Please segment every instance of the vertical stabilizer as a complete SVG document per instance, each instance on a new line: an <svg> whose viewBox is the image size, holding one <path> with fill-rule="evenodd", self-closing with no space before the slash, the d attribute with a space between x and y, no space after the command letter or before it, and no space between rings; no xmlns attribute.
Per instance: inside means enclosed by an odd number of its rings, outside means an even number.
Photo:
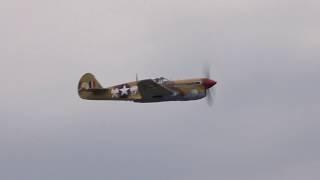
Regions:
<svg viewBox="0 0 320 180"><path fill-rule="evenodd" d="M91 95L92 89L93 91L98 90L103 88L99 82L96 79L93 74L89 73L85 73L81 78L78 85L78 93L80 97L84 99L88 99Z"/></svg>
<svg viewBox="0 0 320 180"><path fill-rule="evenodd" d="M78 90L82 90L95 89L99 89L104 88L101 85L96 79L93 74L89 73L87 73L83 75L80 80L78 86Z"/></svg>

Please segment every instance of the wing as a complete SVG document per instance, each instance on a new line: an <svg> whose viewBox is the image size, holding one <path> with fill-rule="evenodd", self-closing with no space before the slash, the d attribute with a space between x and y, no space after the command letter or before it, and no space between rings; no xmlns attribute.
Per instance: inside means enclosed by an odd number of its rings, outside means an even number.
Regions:
<svg viewBox="0 0 320 180"><path fill-rule="evenodd" d="M166 88L156 83L152 80L150 79L146 79L148 80L143 80L138 82L139 93L140 92L142 96L142 97L147 98L161 98L165 96L170 96L174 93L173 92Z"/></svg>

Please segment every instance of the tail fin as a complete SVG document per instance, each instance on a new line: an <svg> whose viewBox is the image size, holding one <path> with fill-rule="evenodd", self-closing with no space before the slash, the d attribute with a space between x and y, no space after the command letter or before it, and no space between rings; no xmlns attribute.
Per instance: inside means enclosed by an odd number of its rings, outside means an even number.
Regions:
<svg viewBox="0 0 320 180"><path fill-rule="evenodd" d="M80 80L78 86L78 91L92 89L99 89L103 88L100 84L96 79L93 74L89 73L87 73L83 75Z"/></svg>

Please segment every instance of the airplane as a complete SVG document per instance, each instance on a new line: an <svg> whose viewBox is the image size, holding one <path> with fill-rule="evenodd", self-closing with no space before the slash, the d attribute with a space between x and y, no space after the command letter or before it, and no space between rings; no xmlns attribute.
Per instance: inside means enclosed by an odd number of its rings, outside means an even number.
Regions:
<svg viewBox="0 0 320 180"><path fill-rule="evenodd" d="M139 103L150 103L172 101L188 101L201 99L207 96L208 98L208 104L212 106L212 98L209 89L213 87L217 82L209 78L209 74L208 73L207 78L203 78L182 80L171 81L163 77L158 78L154 79L150 79L138 80L138 77L136 75L136 81L124 83L106 88L103 88L101 85L96 79L94 75L90 73L85 73L81 78L78 84L78 93L80 98L88 100L106 100L127 101L131 101Z"/></svg>

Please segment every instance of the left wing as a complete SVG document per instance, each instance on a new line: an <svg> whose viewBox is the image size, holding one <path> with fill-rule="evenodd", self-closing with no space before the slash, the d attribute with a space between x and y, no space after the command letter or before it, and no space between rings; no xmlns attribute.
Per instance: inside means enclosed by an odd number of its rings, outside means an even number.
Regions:
<svg viewBox="0 0 320 180"><path fill-rule="evenodd" d="M151 79L149 79L145 80L139 81L137 85L138 85L139 91L141 93L142 97L147 98L160 98L166 96L170 96L174 93L173 92L166 88L158 84Z"/></svg>

